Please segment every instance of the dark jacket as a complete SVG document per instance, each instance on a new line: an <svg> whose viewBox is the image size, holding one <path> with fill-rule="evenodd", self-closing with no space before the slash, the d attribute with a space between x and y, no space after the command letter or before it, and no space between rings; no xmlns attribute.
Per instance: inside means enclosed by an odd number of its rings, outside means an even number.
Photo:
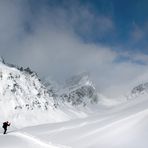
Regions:
<svg viewBox="0 0 148 148"><path fill-rule="evenodd" d="M10 126L10 123L8 122L4 122L3 124L3 128L6 129L7 129L8 126Z"/></svg>

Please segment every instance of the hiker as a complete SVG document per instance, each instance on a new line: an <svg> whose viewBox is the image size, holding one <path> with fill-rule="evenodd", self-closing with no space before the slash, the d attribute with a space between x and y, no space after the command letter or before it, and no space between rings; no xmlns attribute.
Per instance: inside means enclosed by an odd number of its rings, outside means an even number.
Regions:
<svg viewBox="0 0 148 148"><path fill-rule="evenodd" d="M11 125L10 124L7 120L6 122L4 122L2 127L4 128L4 133L2 134L6 134L7 130L7 127Z"/></svg>

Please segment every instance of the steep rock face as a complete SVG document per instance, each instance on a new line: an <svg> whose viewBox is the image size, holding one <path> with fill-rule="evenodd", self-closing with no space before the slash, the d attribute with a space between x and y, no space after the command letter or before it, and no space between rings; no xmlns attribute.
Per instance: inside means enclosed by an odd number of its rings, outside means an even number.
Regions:
<svg viewBox="0 0 148 148"><path fill-rule="evenodd" d="M143 83L133 88L128 96L129 99L135 98L140 96L144 94L146 94L144 95L148 94L148 83Z"/></svg>
<svg viewBox="0 0 148 148"><path fill-rule="evenodd" d="M132 89L131 93L134 94L140 94L144 92L148 91L148 83L143 83L145 84L141 84Z"/></svg>
<svg viewBox="0 0 148 148"><path fill-rule="evenodd" d="M62 91L60 94L60 97L63 102L67 102L74 106L82 105L85 106L89 104L93 104L94 103L96 104L98 101L98 96L94 86L92 82L91 80L90 82L88 75L86 74L79 74L81 75L77 75L73 77L66 81L66 85L64 86L66 86Z"/></svg>
<svg viewBox="0 0 148 148"><path fill-rule="evenodd" d="M29 68L25 69L16 69L18 68L8 66L1 62L0 65L0 104L3 105L3 102L6 106L4 107L7 107L12 110L15 109L15 110L19 109L23 109L32 110L36 108L36 109L47 110L49 106L53 106L54 102L53 98L51 97L49 92L41 82L36 73L32 72Z"/></svg>

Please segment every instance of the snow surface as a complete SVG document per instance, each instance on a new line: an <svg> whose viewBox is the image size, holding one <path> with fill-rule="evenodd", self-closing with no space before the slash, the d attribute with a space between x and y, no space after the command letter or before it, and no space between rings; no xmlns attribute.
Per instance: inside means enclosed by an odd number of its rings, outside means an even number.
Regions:
<svg viewBox="0 0 148 148"><path fill-rule="evenodd" d="M0 147L5 148L34 148L32 147L41 148L148 148L148 139L147 141L148 134L148 102L147 95L143 95L142 97L136 99L130 100L123 104L121 104L113 108L99 112L97 114L81 119L77 119L65 122L59 123L45 124L36 126L28 127L18 130L11 127L10 132L6 135L0 135Z"/></svg>

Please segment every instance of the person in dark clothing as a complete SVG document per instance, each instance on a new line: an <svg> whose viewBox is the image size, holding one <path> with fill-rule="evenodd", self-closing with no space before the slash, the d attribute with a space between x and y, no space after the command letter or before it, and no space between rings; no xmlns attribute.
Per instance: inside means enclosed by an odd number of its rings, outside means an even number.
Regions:
<svg viewBox="0 0 148 148"><path fill-rule="evenodd" d="M4 133L2 134L6 134L7 130L7 127L11 125L10 124L7 120L6 122L4 122L2 127L4 128Z"/></svg>

